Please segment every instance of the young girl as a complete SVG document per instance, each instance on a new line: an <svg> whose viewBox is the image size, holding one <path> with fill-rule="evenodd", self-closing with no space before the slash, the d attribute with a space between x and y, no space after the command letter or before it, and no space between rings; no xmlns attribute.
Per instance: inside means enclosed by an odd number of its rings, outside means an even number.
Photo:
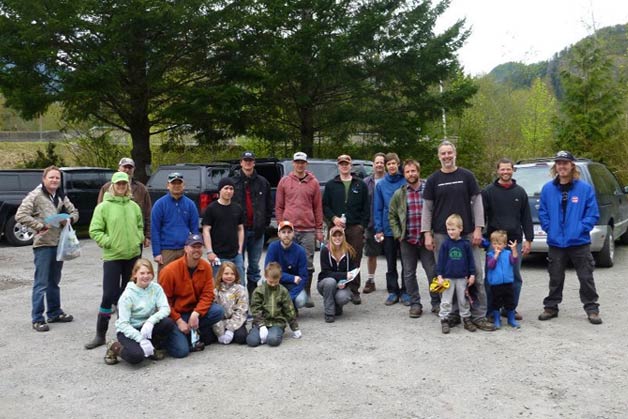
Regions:
<svg viewBox="0 0 628 419"><path fill-rule="evenodd" d="M496 230L490 235L491 247L486 254L487 280L490 286L492 299L491 309L493 310L494 324L496 328L500 328L501 324L500 311L502 307L506 310L509 325L515 328L519 328L520 324L515 320L514 301L514 291L513 287L514 279L514 272L513 267L518 263L517 241L512 241L507 244L507 232L500 230Z"/></svg>
<svg viewBox="0 0 628 419"><path fill-rule="evenodd" d="M240 284L240 277L236 265L232 262L227 261L222 263L214 280L216 289L215 296L215 302L223 307L225 315L223 320L216 323L212 326L213 332L216 336L219 343L226 344L233 342L240 344L246 343L247 333L246 324L247 314L249 307L248 296L248 292L245 287Z"/></svg>
<svg viewBox="0 0 628 419"><path fill-rule="evenodd" d="M121 356L125 360L132 364L140 363L146 356L155 359L163 358L162 352L155 353L155 348L160 348L175 327L174 321L169 317L170 311L170 306L161 286L152 281L154 274L152 263L146 259L137 259L132 270L132 282L128 282L124 291L120 297L118 308L118 318L115 323L118 341L110 342L107 346L107 351L105 357L105 363L112 365L118 362L117 356Z"/></svg>
<svg viewBox="0 0 628 419"><path fill-rule="evenodd" d="M330 229L328 246L322 247L320 251L320 258L321 272L319 273L317 289L324 299L324 310L325 322L330 323L335 322L335 316L342 314L344 305L348 303L351 299L351 292L345 283L354 279L353 277L349 277L348 273L357 267L354 261L355 255L355 250L346 240L344 231L341 227L335 226Z"/></svg>

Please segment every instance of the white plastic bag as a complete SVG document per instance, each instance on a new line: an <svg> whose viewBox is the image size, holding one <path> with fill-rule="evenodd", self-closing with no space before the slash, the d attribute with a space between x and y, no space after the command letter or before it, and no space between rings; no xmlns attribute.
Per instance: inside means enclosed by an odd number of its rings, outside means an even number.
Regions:
<svg viewBox="0 0 628 419"><path fill-rule="evenodd" d="M68 220L65 225L60 235L57 251L56 260L59 261L66 261L74 259L80 256L80 244L75 232Z"/></svg>

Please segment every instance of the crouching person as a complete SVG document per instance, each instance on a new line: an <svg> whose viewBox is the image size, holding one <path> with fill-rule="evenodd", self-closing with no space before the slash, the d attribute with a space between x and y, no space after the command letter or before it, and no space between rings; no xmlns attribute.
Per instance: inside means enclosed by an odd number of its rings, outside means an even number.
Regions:
<svg viewBox="0 0 628 419"><path fill-rule="evenodd" d="M118 311L118 318L115 324L117 332L117 341L110 342L107 346L107 351L104 359L106 364L112 365L118 362L118 356L132 364L139 364L146 356L156 360L163 359L163 352L161 348L175 327L173 320L169 317L170 309L167 298L161 286L152 281L154 272L151 262L145 259L138 259L132 269L132 282L128 282L119 300Z"/></svg>
<svg viewBox="0 0 628 419"><path fill-rule="evenodd" d="M169 355L176 358L186 357L190 351L204 350L204 345L211 343L212 337L212 326L224 318L224 311L222 307L214 302L214 285L211 265L203 257L203 238L197 234L190 234L185 242L184 255L169 264L160 271L160 283L166 295L171 310L170 317L177 324L165 345ZM198 333L201 337L195 342L194 336Z"/></svg>
<svg viewBox="0 0 628 419"><path fill-rule="evenodd" d="M264 274L265 280L253 293L250 308L253 318L253 327L247 337L247 344L252 347L267 343L271 346L280 346L286 325L290 326L294 338L300 338L302 334L296 319L296 312L288 290L279 283L281 278L281 266L276 262L271 262L266 266Z"/></svg>
<svg viewBox="0 0 628 419"><path fill-rule="evenodd" d="M213 332L212 338L223 344L229 344L233 342L238 344L242 344L246 343L247 334L246 323L249 306L247 289L240 282L241 279L236 264L230 261L222 262L215 279L216 303L220 305L224 311L224 319L214 324L212 328Z"/></svg>

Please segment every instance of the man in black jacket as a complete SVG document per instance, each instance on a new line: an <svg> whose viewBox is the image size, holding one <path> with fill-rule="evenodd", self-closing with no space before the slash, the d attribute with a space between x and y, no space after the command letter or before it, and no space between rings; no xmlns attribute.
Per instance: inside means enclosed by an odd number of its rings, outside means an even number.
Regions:
<svg viewBox="0 0 628 419"><path fill-rule="evenodd" d="M246 151L242 154L240 162L241 170L233 179L235 186L233 200L243 208L245 215L245 221L244 225L245 233L244 249L246 254L245 259L249 261L246 270L246 280L249 293L252 293L261 277L259 263L263 248L265 231L270 223L273 207L270 183L255 171L255 154L250 151Z"/></svg>
<svg viewBox="0 0 628 419"><path fill-rule="evenodd" d="M508 233L507 241L517 241L518 253L523 256L529 254L534 235L533 226L527 192L513 180L514 166L510 159L502 158L497 162L497 179L482 191L484 211L487 222L486 233L488 238L494 230L504 230ZM517 307L522 286L521 267L522 257L518 257L518 262L514 267L514 298L515 308ZM484 281L487 286L488 307L491 313L491 299L489 293L488 281ZM522 320L520 314L516 312L516 320ZM525 242L523 239L525 234Z"/></svg>
<svg viewBox="0 0 628 419"><path fill-rule="evenodd" d="M357 266L360 266L364 242L364 232L369 223L370 209L368 189L363 181L351 173L352 161L350 155L342 154L337 159L339 174L332 180L327 182L323 194L323 210L324 216L329 223L330 227L336 226L344 229L347 242L353 247L356 252L355 261ZM355 280L351 281L349 286L352 293L351 301L355 304L361 304L361 299L359 294L360 280L359 274Z"/></svg>

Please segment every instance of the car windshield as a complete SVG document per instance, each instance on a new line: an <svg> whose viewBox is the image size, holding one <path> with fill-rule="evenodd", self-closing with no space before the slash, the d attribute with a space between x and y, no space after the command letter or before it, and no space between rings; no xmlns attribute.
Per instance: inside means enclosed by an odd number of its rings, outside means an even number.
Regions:
<svg viewBox="0 0 628 419"><path fill-rule="evenodd" d="M521 165L523 166L518 166L516 171L513 175L513 177L516 181L518 185L524 188L529 196L540 195L541 189L543 185L552 179L550 173L550 167L547 165Z"/></svg>

